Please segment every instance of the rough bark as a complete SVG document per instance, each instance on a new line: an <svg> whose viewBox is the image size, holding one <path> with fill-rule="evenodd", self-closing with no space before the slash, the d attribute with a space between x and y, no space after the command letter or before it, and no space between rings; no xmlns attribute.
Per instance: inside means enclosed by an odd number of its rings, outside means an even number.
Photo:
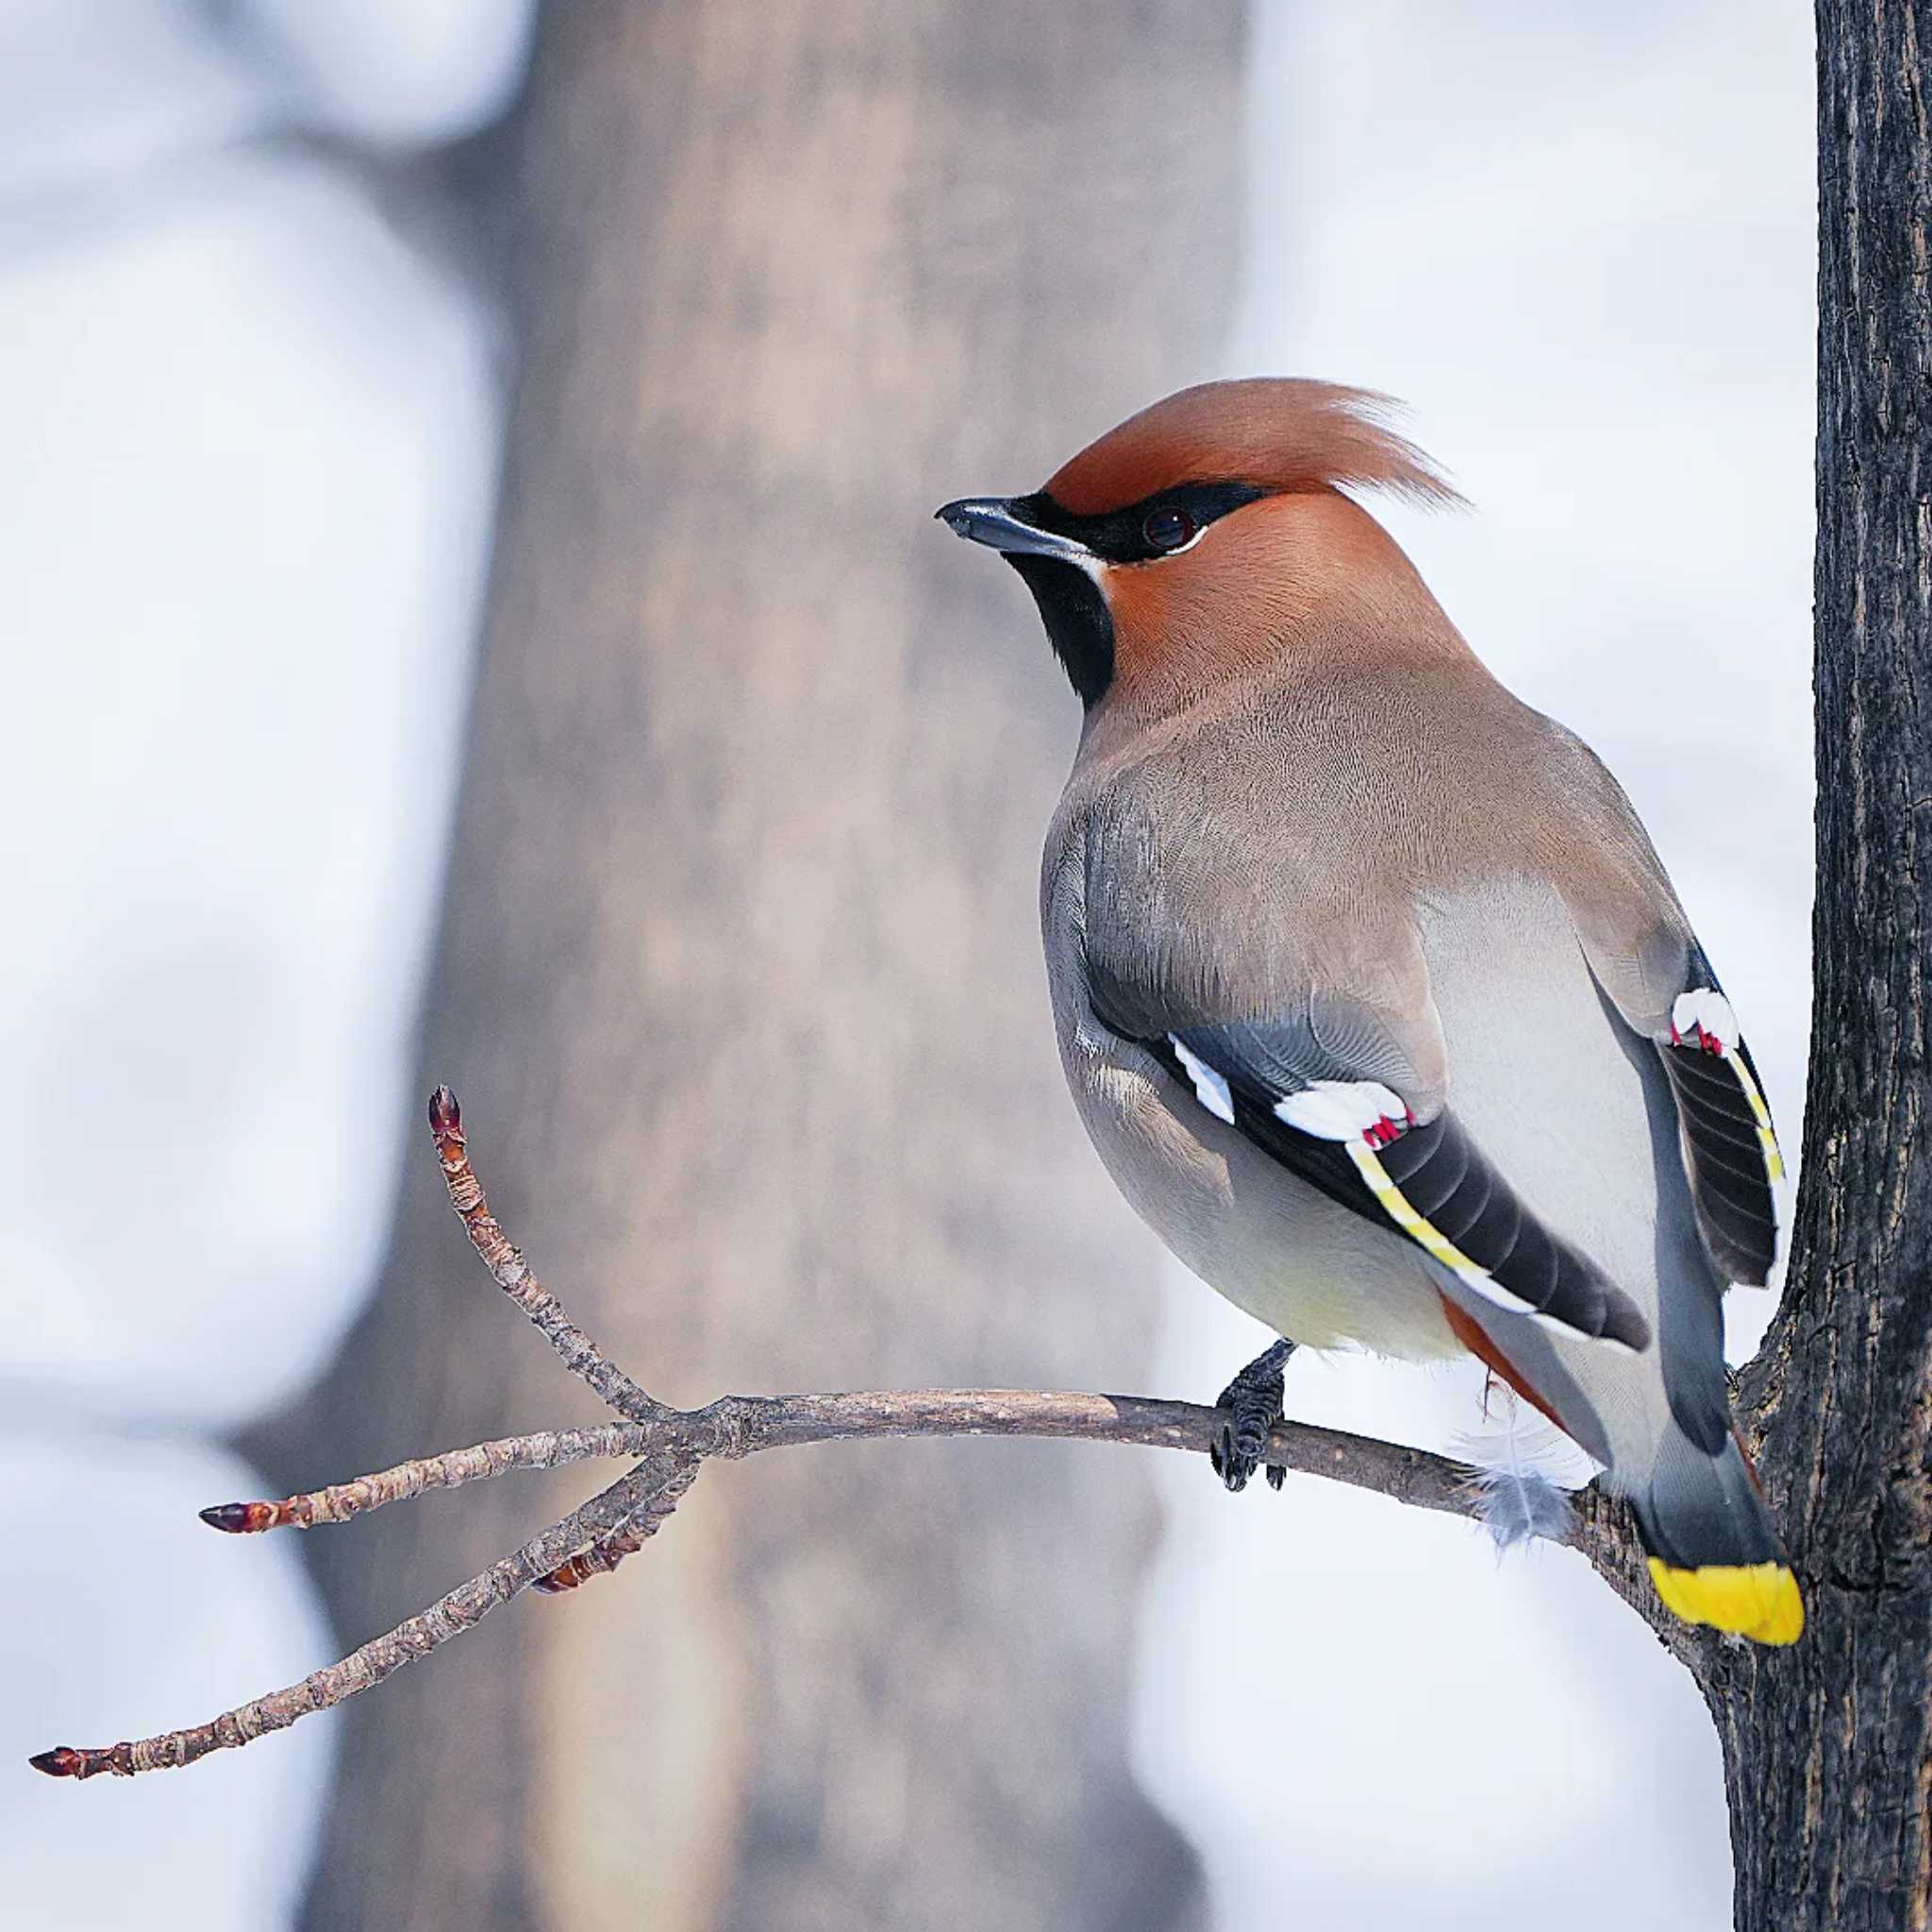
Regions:
<svg viewBox="0 0 1932 1932"><path fill-rule="evenodd" d="M932 506L965 490L1030 487L1088 433L1207 367L1225 320L1236 201L1240 8L1198 0L579 0L547 9L528 101L507 152L523 346L494 589L422 1066L509 1129L496 1158L507 1215L545 1234L537 1257L652 1389L675 1400L729 1388L948 1382L1143 1383L1155 1267L1085 1151L1054 1067L1033 928L1034 855L1077 720L1019 591L928 522ZM726 1467L618 1587L510 1612L351 1710L309 1927L754 1926L1160 1929L1199 1923L1198 1867L1125 1768L1131 1606L1155 1524L1144 1471L1041 1443L802 1449L757 1475ZM329 1383L261 1446L286 1486L555 1418L561 1384L452 1251L441 1191L412 1160L383 1284ZM522 1477L451 1507L383 1512L355 1541L309 1546L341 1633L354 1641L519 1541L537 1501Z"/></svg>
<svg viewBox="0 0 1932 1932"><path fill-rule="evenodd" d="M1932 144L1925 121L1932 7L1819 0L1820 296L1816 592L1818 778L1815 1015L1800 1209L1786 1308L1750 1379L1767 1432L1761 1468L1804 1576L1809 1629L1789 1653L1707 1646L1697 1668L1726 1748L1740 1932L1848 1932L1925 1926L1932 1916L1932 1174L1921 1146L1927 1121L1924 975L1932 930L1932 864L1922 874L1917 838L1932 808L1932 742L1923 707L1932 600L1932 291L1927 284Z"/></svg>

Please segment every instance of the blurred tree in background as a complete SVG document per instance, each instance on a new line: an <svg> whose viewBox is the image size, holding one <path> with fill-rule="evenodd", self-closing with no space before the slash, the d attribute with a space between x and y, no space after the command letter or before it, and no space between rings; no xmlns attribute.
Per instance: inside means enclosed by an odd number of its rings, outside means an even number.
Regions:
<svg viewBox="0 0 1932 1932"><path fill-rule="evenodd" d="M1030 488L1065 451L1150 396L1208 373L1225 325L1237 233L1241 9L1229 2L824 0L750 7L577 0L548 9L524 109L483 155L509 245L522 348L490 617L420 1066L467 1101L507 1219L587 1324L660 1396L693 1402L728 1389L978 1383L1141 1385L1155 1307L1154 1261L1086 1151L1054 1064L1034 924L1034 861L1077 716L1021 594L927 522L934 504L968 490ZM308 1922L319 1932L354 1927L1025 1927L1160 1932L1204 1919L1197 1861L1129 1776L1126 1731L1133 1605L1156 1524L1142 1468L1043 1443L862 1445L720 1471L622 1584L525 1606L352 1710ZM251 1446L287 1485L553 1420L567 1382L491 1300L452 1230L437 1176L413 1144L384 1284L325 1386ZM343 1637L358 1641L517 1541L546 1507L531 1485L495 1485L308 1546Z"/></svg>

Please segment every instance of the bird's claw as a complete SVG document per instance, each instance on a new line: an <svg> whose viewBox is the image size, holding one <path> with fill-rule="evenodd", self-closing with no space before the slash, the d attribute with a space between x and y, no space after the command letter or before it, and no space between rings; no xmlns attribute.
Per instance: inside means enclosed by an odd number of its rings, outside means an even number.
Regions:
<svg viewBox="0 0 1932 1932"><path fill-rule="evenodd" d="M1294 1344L1280 1340L1244 1368L1223 1391L1216 1406L1224 1416L1209 1452L1211 1465L1230 1492L1241 1492L1263 1462L1272 1427L1283 1415L1284 1368ZM1270 1489L1281 1490L1287 1470L1270 1462L1264 1469Z"/></svg>

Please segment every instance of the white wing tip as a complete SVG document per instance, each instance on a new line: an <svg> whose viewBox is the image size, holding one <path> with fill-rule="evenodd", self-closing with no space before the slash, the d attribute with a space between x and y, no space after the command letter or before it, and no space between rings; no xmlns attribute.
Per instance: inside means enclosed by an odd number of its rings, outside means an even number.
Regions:
<svg viewBox="0 0 1932 1932"><path fill-rule="evenodd" d="M1724 1049L1735 1051L1740 1043L1741 1034L1734 1010L1725 997L1715 989L1702 988L1684 992L1677 997L1672 1008L1672 1025L1678 1036L1691 1036L1699 1032L1717 1041Z"/></svg>
<svg viewBox="0 0 1932 1932"><path fill-rule="evenodd" d="M1234 1113L1230 1088L1226 1078L1191 1051L1175 1035L1170 1034L1169 1040L1176 1057L1191 1081L1198 1100L1209 1112L1229 1125L1234 1124Z"/></svg>
<svg viewBox="0 0 1932 1932"><path fill-rule="evenodd" d="M1294 1129L1319 1139L1340 1141L1354 1139L1384 1120L1402 1121L1407 1117L1404 1101L1381 1082L1319 1080L1277 1102L1274 1110L1277 1118Z"/></svg>

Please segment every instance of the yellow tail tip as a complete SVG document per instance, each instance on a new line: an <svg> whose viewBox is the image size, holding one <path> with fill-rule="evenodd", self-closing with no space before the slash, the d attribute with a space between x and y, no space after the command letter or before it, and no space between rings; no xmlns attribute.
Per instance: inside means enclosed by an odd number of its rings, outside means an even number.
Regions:
<svg viewBox="0 0 1932 1932"><path fill-rule="evenodd" d="M1675 1568L1652 1556L1648 1567L1659 1599L1678 1617L1688 1623L1709 1624L1768 1645L1787 1645L1796 1641L1804 1629L1804 1604L1792 1573L1781 1563L1768 1562L1746 1566L1706 1566L1692 1569Z"/></svg>

